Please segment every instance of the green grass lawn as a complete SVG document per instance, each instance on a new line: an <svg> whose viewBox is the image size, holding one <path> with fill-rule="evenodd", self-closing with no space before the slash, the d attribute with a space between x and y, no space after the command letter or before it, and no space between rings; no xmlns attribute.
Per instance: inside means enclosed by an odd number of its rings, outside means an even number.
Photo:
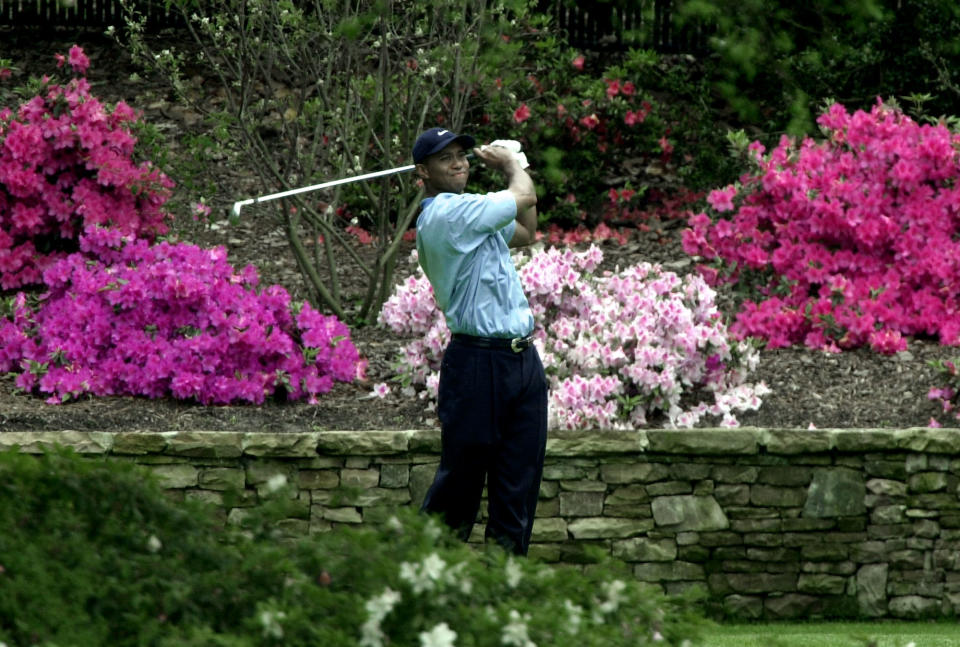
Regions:
<svg viewBox="0 0 960 647"><path fill-rule="evenodd" d="M960 647L960 623L911 623L907 622L825 623L782 623L719 625L705 632L702 643L702 647L865 647L869 645L876 647L905 647L911 643L916 647Z"/></svg>

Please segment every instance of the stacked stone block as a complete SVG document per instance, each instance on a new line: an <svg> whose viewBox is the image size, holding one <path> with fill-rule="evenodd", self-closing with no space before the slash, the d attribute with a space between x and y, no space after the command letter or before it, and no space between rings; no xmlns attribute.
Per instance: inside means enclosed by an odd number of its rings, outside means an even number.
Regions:
<svg viewBox="0 0 960 647"><path fill-rule="evenodd" d="M627 563L636 578L675 594L696 586L707 591L716 611L740 618L930 618L956 615L960 608L960 430L928 429L886 430L707 430L686 431L568 432L551 434L530 555L549 562L588 564L590 546ZM440 459L437 431L262 433L206 432L66 432L0 433L0 448L36 452L57 443L85 454L134 461L151 469L173 496L206 501L218 507L225 523L237 523L279 482L293 484L294 513L280 524L290 536L329 531L340 525L382 522L399 506L419 506ZM482 541L484 510L471 540Z"/></svg>

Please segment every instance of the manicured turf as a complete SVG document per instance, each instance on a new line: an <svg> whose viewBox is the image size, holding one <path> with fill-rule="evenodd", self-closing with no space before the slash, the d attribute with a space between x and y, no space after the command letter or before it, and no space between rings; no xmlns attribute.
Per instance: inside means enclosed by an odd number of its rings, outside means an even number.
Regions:
<svg viewBox="0 0 960 647"><path fill-rule="evenodd" d="M872 623L808 623L790 624L772 623L762 624L720 625L705 632L702 647L868 647L905 647L912 643L916 647L960 647L960 623L938 623L876 622Z"/></svg>

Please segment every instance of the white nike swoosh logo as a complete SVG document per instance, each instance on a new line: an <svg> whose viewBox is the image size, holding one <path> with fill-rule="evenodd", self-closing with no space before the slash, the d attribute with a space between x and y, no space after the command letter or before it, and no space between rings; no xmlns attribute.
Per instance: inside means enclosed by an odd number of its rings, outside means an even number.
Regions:
<svg viewBox="0 0 960 647"><path fill-rule="evenodd" d="M446 130L440 130L436 133L440 136L441 136L448 133L450 131Z"/></svg>

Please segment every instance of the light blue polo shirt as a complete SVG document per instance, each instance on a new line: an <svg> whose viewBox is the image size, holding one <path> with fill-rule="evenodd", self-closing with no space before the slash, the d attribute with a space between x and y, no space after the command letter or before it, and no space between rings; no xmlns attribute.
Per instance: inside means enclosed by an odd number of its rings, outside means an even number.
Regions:
<svg viewBox="0 0 960 647"><path fill-rule="evenodd" d="M485 195L442 193L422 201L422 210L417 222L417 246L419 261L432 286L437 304L444 313L450 332L489 337L522 337L532 332L534 325L533 316L509 252L508 243L515 231L516 202L512 193L506 190Z"/></svg>

